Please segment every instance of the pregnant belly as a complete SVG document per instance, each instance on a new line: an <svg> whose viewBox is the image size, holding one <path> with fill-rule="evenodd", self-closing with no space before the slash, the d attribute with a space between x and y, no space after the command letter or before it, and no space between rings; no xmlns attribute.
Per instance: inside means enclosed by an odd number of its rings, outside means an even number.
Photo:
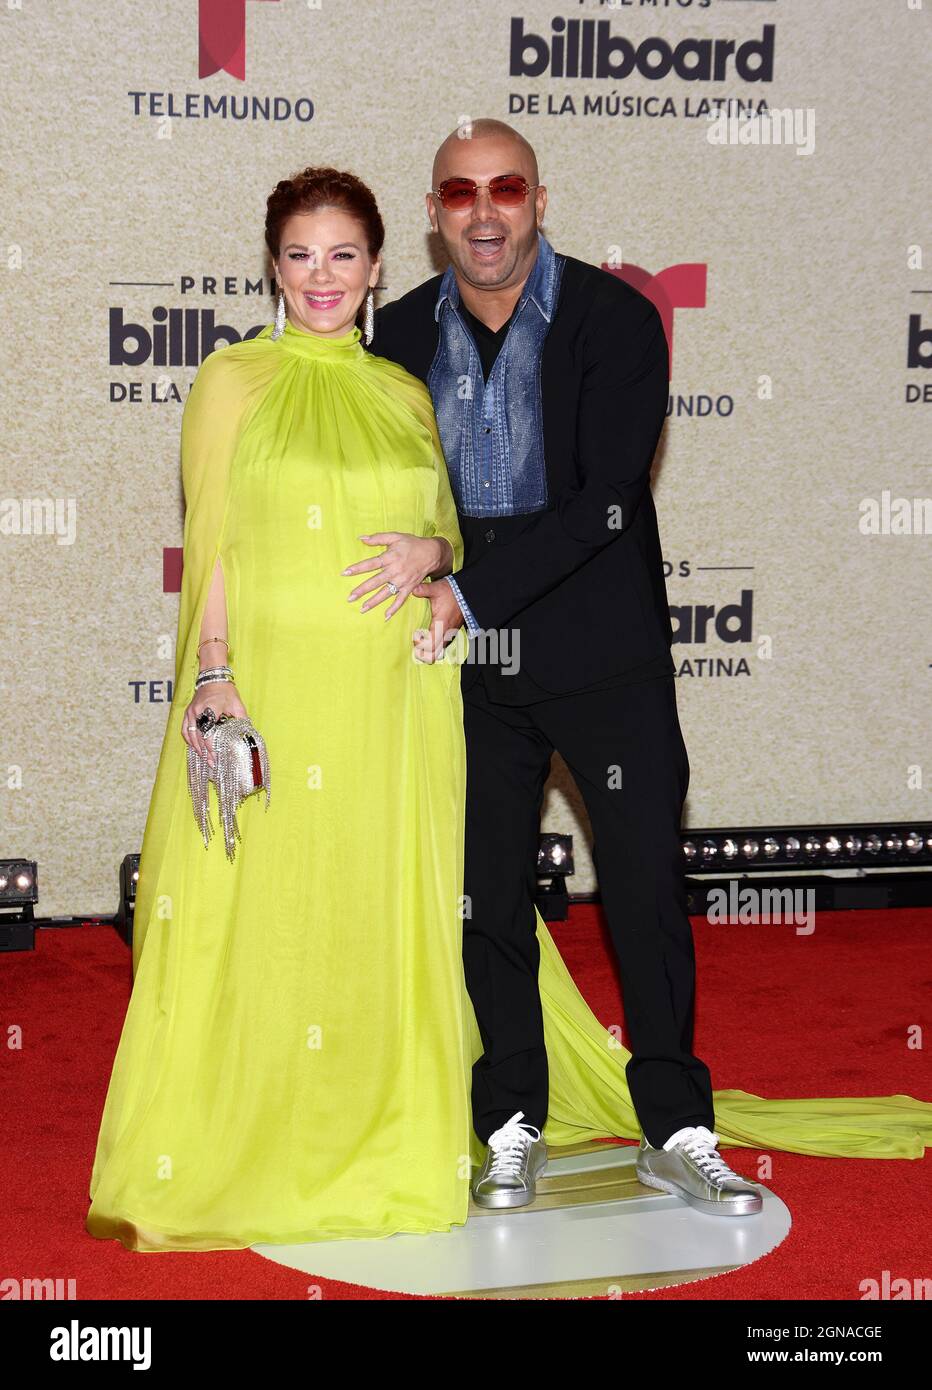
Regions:
<svg viewBox="0 0 932 1390"><path fill-rule="evenodd" d="M243 568L235 551L222 555L225 575L229 572L231 582L227 584L230 622L240 648L253 632L265 631L282 645L341 647L361 654L368 652L380 660L409 659L415 629L429 625L431 608L426 599L410 597L388 621L384 616L391 602L387 599L364 612L361 605L372 595L366 594L350 602L347 595L367 576L331 575L311 572L308 567L280 562L261 568Z"/></svg>

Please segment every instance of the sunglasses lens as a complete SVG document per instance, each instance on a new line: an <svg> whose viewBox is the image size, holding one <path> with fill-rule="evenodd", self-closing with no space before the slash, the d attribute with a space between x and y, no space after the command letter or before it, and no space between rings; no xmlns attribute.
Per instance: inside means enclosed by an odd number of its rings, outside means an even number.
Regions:
<svg viewBox="0 0 932 1390"><path fill-rule="evenodd" d="M472 205L476 197L477 189L475 181L466 179L453 179L442 182L439 191L441 201L444 207L455 210L460 210Z"/></svg>
<svg viewBox="0 0 932 1390"><path fill-rule="evenodd" d="M523 177L504 175L493 178L488 186L490 199L495 204L506 207L517 207L524 203L529 191L529 186ZM441 202L446 209L462 210L472 206L476 198L478 190L474 179L456 178L443 181L438 190Z"/></svg>
<svg viewBox="0 0 932 1390"><path fill-rule="evenodd" d="M529 190L526 182L522 177L508 176L499 176L491 180L489 187L490 197L493 202L502 206L517 206L523 203Z"/></svg>

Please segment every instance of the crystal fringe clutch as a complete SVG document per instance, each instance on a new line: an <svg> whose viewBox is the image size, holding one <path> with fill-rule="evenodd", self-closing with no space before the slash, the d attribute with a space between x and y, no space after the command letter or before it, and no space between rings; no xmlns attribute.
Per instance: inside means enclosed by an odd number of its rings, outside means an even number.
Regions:
<svg viewBox="0 0 932 1390"><path fill-rule="evenodd" d="M242 841L236 819L236 809L245 797L265 789L267 810L270 799L270 772L266 747L263 739L247 717L237 718L224 715L203 735L213 751L215 760L213 766L189 745L187 752L188 783L196 819L207 847L214 831L210 816L209 783L213 782L216 786L227 856L230 862L234 861L236 840Z"/></svg>

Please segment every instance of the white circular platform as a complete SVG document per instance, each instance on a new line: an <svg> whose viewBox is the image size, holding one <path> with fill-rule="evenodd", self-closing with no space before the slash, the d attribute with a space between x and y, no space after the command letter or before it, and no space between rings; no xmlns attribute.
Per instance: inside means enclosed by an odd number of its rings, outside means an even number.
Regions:
<svg viewBox="0 0 932 1390"><path fill-rule="evenodd" d="M533 1206L511 1211L489 1211L471 1205L467 1225L432 1235L397 1235L381 1239L334 1241L293 1245L258 1244L251 1248L263 1257L309 1274L387 1291L468 1298L553 1298L609 1296L691 1282L749 1265L778 1246L789 1232L792 1217L783 1202L765 1187L762 1212L744 1218L700 1214L680 1199L640 1185L635 1174L636 1147L588 1143L552 1151Z"/></svg>

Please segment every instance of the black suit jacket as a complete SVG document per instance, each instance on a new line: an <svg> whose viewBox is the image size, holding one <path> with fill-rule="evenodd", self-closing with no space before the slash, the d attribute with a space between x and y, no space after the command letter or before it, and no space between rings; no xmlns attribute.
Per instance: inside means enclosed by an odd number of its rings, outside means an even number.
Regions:
<svg viewBox="0 0 932 1390"><path fill-rule="evenodd" d="M669 373L667 344L659 313L645 296L612 274L567 256L559 296L542 352L541 381L548 502L545 510L502 517L458 517L464 541L464 564L454 577L481 628L520 628L520 665L544 689L559 694L596 684L665 657L672 674L672 634L650 478L652 460L666 415ZM434 312L440 281L439 274L376 312L372 352L394 360L425 382L437 348L439 329ZM464 689L480 668L463 666Z"/></svg>

